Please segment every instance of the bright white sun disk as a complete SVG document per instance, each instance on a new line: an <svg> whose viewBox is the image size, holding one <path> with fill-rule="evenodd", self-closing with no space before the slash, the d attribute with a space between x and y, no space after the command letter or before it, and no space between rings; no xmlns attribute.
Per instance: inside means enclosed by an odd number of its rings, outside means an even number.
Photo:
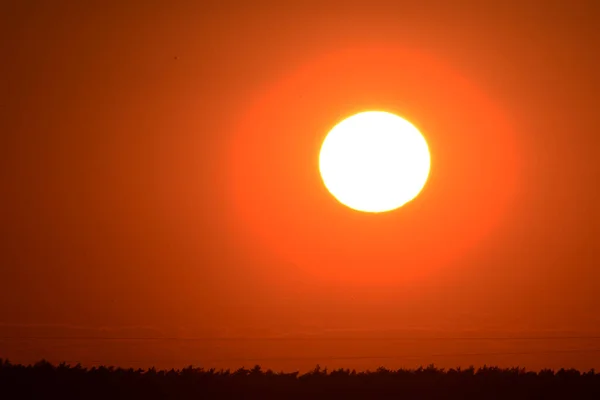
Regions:
<svg viewBox="0 0 600 400"><path fill-rule="evenodd" d="M364 212L381 212L393 210L410 201L417 196L424 186L428 177L430 168L430 156L428 146L425 139L416 127L399 116L387 112L377 111L369 111L353 115L336 125L329 133L322 144L319 160L320 172L325 185L332 195L348 207Z"/></svg>

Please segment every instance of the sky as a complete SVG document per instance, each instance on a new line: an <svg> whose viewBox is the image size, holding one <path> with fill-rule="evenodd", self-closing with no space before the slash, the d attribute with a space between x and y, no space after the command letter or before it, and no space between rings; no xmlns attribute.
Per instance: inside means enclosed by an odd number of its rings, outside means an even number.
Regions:
<svg viewBox="0 0 600 400"><path fill-rule="evenodd" d="M228 368L258 364L277 369L296 370L321 365L362 369L435 363L444 366L495 364L503 366L599 368L600 336L600 261L599 120L597 113L600 8L594 1L452 2L341 2L88 2L10 1L2 6L0 140L0 357L26 363L40 359L126 366L182 367L190 364ZM431 176L419 197L394 212L374 215L346 209L328 194L318 175L318 149L327 132L343 118L371 108L398 113L419 127L431 146Z"/></svg>

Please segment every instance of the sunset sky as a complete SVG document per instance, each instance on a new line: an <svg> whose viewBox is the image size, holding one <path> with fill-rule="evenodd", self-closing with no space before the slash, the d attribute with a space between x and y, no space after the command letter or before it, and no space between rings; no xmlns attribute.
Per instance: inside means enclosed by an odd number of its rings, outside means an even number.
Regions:
<svg viewBox="0 0 600 400"><path fill-rule="evenodd" d="M142 367L183 367L190 364L221 368L259 365L295 371L316 365L362 369L435 363L441 366L496 364L502 366L600 368L600 120L597 101L600 90L600 8L596 1L366 1L110 2L11 1L1 8L0 121L0 357L23 363L46 360ZM325 135L338 121L357 112L377 109L398 113L419 127L431 149L431 175L420 196L392 213L364 214L341 205L327 192L319 175L318 154Z"/></svg>

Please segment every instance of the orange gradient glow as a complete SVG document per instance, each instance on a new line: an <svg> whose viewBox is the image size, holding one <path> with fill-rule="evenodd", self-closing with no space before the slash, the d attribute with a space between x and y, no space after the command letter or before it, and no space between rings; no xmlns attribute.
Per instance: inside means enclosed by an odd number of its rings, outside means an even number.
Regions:
<svg viewBox="0 0 600 400"><path fill-rule="evenodd" d="M239 119L227 159L229 194L234 217L231 222L245 241L263 252L267 252L288 265L290 274L299 274L309 280L342 285L412 285L417 280L453 271L450 267L499 225L515 193L519 163L513 130L502 110L480 89L440 60L421 52L394 46L370 47L366 46L333 52L306 64L265 88ZM339 120L364 110L386 110L397 115L409 115L413 123L427 133L427 142L432 149L431 162L435 167L428 176L427 189L395 213L361 213L339 205L324 186L319 173L319 151L327 133Z"/></svg>

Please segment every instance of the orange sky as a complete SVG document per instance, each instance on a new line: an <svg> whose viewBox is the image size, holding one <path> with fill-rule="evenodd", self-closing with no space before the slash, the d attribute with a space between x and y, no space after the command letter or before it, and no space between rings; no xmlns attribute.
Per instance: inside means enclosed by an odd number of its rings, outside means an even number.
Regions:
<svg viewBox="0 0 600 400"><path fill-rule="evenodd" d="M492 337L600 336L599 258L600 214L599 120L597 116L600 11L594 1L488 4L484 2L306 2L294 6L279 2L165 2L60 6L57 2L16 2L3 9L0 160L0 355L19 363L45 359L141 366L183 366L190 363L231 368L258 362L267 367L293 369L322 365L364 368L411 366L432 362L444 366L476 364L598 368L598 354L580 350L600 348L600 339L481 340ZM327 193L318 176L318 151L325 134L340 119L367 108L394 111L417 125L428 139L432 156L431 177L420 196L396 212L373 216L344 208Z"/></svg>

